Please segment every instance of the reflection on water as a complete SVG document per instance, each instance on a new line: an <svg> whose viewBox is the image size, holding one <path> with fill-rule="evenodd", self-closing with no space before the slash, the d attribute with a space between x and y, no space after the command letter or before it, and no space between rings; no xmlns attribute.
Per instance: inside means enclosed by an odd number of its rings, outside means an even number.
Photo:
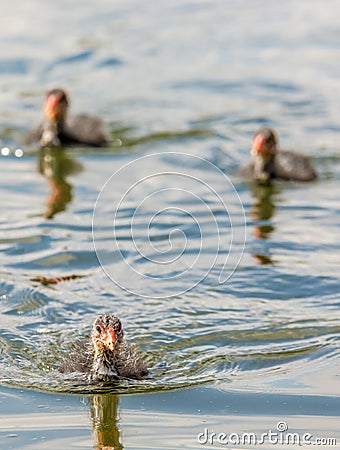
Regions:
<svg viewBox="0 0 340 450"><path fill-rule="evenodd" d="M64 211L73 198L72 190L72 186L67 180L68 176L81 172L83 169L82 165L62 148L45 148L40 150L39 159L38 170L47 180L50 192L49 196L46 203L46 209L44 215L45 219L52 219L56 214Z"/></svg>
<svg viewBox="0 0 340 450"><path fill-rule="evenodd" d="M255 220L259 222L264 221L270 221L275 212L274 195L277 194L277 189L273 186L262 186L255 183L252 187L252 194L255 198L255 202L252 209L250 214L254 217ZM257 238L264 239L268 239L275 228L271 223L267 224L258 224L255 226L254 235Z"/></svg>
<svg viewBox="0 0 340 450"><path fill-rule="evenodd" d="M90 397L90 410L94 439L94 448L97 450L121 450L124 448L120 441L121 441L120 431L117 425L118 417L119 396L112 394L106 395L94 395Z"/></svg>
<svg viewBox="0 0 340 450"><path fill-rule="evenodd" d="M269 184L265 185L254 183L251 186L252 195L255 199L249 216L253 218L253 234L255 239L268 240L275 229L272 220L271 220L275 212L275 207L274 198L278 191L274 184ZM261 265L269 265L274 263L272 256L269 254L257 252L253 254L254 259Z"/></svg>
<svg viewBox="0 0 340 450"><path fill-rule="evenodd" d="M63 81L79 101L79 108L102 116L112 130L112 146L104 151L76 149L76 153L46 150L39 155L41 177L37 172L35 156L25 148L24 158L1 155L0 195L2 202L0 225L0 256L3 269L0 287L1 336L0 343L0 382L13 386L72 393L93 392L59 377L56 368L64 352L87 334L95 315L111 311L123 318L129 338L151 357L152 381L117 386L124 393L164 390L206 383L259 391L277 390L316 395L332 388L331 396L339 395L339 385L327 382L339 356L339 278L334 269L339 263L339 204L337 196L340 168L337 153L339 138L339 87L338 66L339 33L334 33L334 18L338 16L340 6L335 2L328 10L323 3L304 0L295 3L262 1L263 8L244 0L226 5L226 1L147 1L141 14L136 1L114 2L103 0L82 2L81 15L68 14L80 6L72 0L62 9L59 2L20 2L12 0L3 11L2 37L0 134L1 146L18 147L25 128L29 129L40 113L42 91ZM140 155L169 152L186 153L212 161L229 175L244 203L247 217L252 219L250 237L240 264L227 283L220 283L221 263L203 279L208 262L203 257L181 281L161 279L158 290L153 282L145 283L146 298L139 298L118 288L101 270L94 251L91 230L94 204L105 181L123 165L133 161L132 151ZM280 190L280 198L268 187L254 187L252 192L236 178L237 169L248 160L252 133L261 125L276 127L288 145L296 143L296 150L317 158L320 179L311 185L288 184ZM181 239L179 234L169 238L173 223L189 237L191 256L197 255L201 245L197 230L186 218L170 212L162 221L156 221L150 237L143 233L147 217L140 208L138 243L155 251L150 256L157 256ZM139 188L120 215L118 239L125 251L124 259L147 276L151 272L148 259L136 258L131 237L131 218L140 205ZM207 231L206 256L215 256L215 230L200 207L175 193L156 205L186 208ZM112 221L98 220L98 238L105 250L112 250ZM50 285L33 285L31 279L40 276L44 267L43 282L60 279L66 273L80 273L88 276ZM118 206L120 187L130 180L122 176L113 181L108 209ZM155 170L166 173L184 169L182 163L159 158ZM216 189L233 213L236 206L224 184L217 181ZM169 294L198 279L202 281L192 291L169 298ZM207 196L216 220L223 220L219 206ZM113 260L115 273L125 275L127 266ZM31 211L47 201L44 217ZM326 179L322 174L325 161L333 161ZM221 240L228 241L230 228L222 227ZM88 37L88 29L101 30L99 35ZM161 362L164 370L159 374L154 370ZM165 179L159 179L159 188L164 188ZM155 301L154 294L166 297ZM185 168L194 170L189 160ZM242 254L243 245L235 249Z"/></svg>
<svg viewBox="0 0 340 450"><path fill-rule="evenodd" d="M324 367L336 357L335 343L339 327L334 314L338 299L338 279L334 276L314 272L315 263L303 266L284 262L288 252L308 255L311 247L299 244L309 236L308 227L327 219L326 229L337 230L338 224L334 221L332 200L321 185L280 187L280 206L276 195L278 187L255 186L251 193L243 183L235 185L244 202L247 216L253 218L256 238L251 238L240 266L227 283L219 283L219 275L224 261L190 292L165 299L139 298L123 292L100 270L93 247L91 228L93 206L101 186L117 169L134 160L134 155L83 155L78 157L84 169L74 180L77 191L77 207L72 203L52 222L40 217L23 219L21 215L10 217L8 222L0 224L3 237L0 242L4 268L8 273L0 287L0 306L3 319L3 331L0 342L1 366L1 382L8 385L42 389L57 392L88 393L131 393L167 390L206 383L225 382L232 386L256 380L258 390L277 382L278 374L285 373L286 380L291 380L290 389L298 389L293 382L306 367ZM150 359L151 379L143 382L122 383L107 390L66 380L57 371L58 364L73 344L85 338L95 317L106 312L116 313L124 322L128 341L137 345ZM163 227L174 223L187 231L192 253L198 254L202 241L190 226L189 218L174 213L151 229L151 237L164 247L170 243ZM78 166L78 160L59 150L46 158L45 177L57 177L59 172L65 180ZM22 173L30 177L35 174L40 183L32 192L26 189L20 194L27 203L34 201L47 181L34 172L35 159L20 159ZM137 195L132 198L119 224L119 237L128 239L131 232L130 218L139 203ZM180 206L188 211L201 222L207 220L199 204L177 195L158 203L181 201ZM111 199L108 210L118 202L120 190L131 181L124 174L116 178L110 193ZM215 178L216 191L223 194L224 202L235 212L236 203L224 180ZM42 266L46 271L44 281L64 279L66 271L89 275L83 278L68 277L68 282L33 284L31 279L41 275ZM177 160L166 155L155 160L155 170L166 173L173 172ZM109 219L100 221L97 237L107 246L112 236L112 223ZM253 263L253 254L272 258L273 245L280 264L265 266ZM221 221L225 219L213 197L206 197L216 218ZM320 199L325 198L324 207L305 207L315 196L315 188ZM189 157L186 169L194 173L202 166L196 167L197 159ZM161 282L162 290L173 292L173 280ZM322 255L324 244L313 238L314 249ZM190 282L199 273L197 264L186 276ZM146 210L139 216L139 224L144 225L148 216ZM151 298L156 285L150 282L146 288ZM6 189L8 177L0 181L1 191ZM138 235L143 243L146 238L141 227ZM171 178L164 177L160 186L164 188ZM323 259L317 261L318 269L323 267ZM331 239L337 234L329 233L327 239ZM210 233L209 222L203 222ZM144 259L139 264L148 265ZM330 257L326 251L323 258ZM130 261L135 262L131 252Z"/></svg>

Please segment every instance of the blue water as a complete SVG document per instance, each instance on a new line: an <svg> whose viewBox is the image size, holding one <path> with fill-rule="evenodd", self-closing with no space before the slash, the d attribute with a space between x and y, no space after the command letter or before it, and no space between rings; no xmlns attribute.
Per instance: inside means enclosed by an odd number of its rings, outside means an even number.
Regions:
<svg viewBox="0 0 340 450"><path fill-rule="evenodd" d="M1 418L5 421L9 401L13 406L2 428L7 448L70 448L92 448L93 441L99 442L109 416L126 428L123 439L116 430L105 438L128 448L198 448L195 437L205 423L224 432L226 423L236 426L232 431L267 430L286 415L290 428L338 437L339 393L339 197L339 29L335 19L340 8L337 2L300 1L279 4L268 1L187 1L107 2L56 2L52 4L36 0L27 5L7 1L1 28L0 84L2 103L0 114L0 148L9 147L10 155L0 154L0 192L2 203L0 225L1 282L0 289ZM88 339L93 319L101 312L114 312L121 318L127 339L138 346L148 362L152 376L148 381L123 383L109 388L88 386L62 377L56 367L75 340ZM40 120L44 92L55 85L67 88L71 95L71 113L84 111L103 116L112 139L107 149L79 148L57 152L43 151L23 145L25 131ZM238 170L249 161L252 133L263 124L278 129L281 147L303 152L313 158L320 179L310 184L278 183L271 187L254 186L241 178ZM56 277L76 274L83 277L49 286L31 280L37 276ZM146 428L152 419L155 425L137 439L134 423ZM47 421L33 433L29 426L38 417ZM74 429L63 420L56 429L53 424L62 417L73 417Z"/></svg>

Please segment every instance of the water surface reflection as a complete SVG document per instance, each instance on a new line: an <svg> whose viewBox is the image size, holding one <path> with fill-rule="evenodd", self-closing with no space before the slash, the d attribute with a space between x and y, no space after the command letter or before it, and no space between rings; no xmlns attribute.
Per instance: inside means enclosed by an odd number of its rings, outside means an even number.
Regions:
<svg viewBox="0 0 340 450"><path fill-rule="evenodd" d="M38 171L47 179L49 190L49 196L47 200L44 215L45 219L51 219L57 214L66 210L67 206L73 199L72 186L66 179L71 175L77 174L83 170L83 165L61 147L59 148L44 148L40 150L38 164Z"/></svg>
<svg viewBox="0 0 340 450"><path fill-rule="evenodd" d="M275 213L276 207L274 202L275 200L275 196L278 192L277 188L274 184L264 185L253 183L251 186L251 192L254 199L254 202L250 211L250 216L253 220L253 235L256 240L269 240L275 229L275 227L272 219ZM270 251L265 244L258 249L259 250L254 252L253 256L256 262L260 265L268 265L275 264Z"/></svg>
<svg viewBox="0 0 340 450"><path fill-rule="evenodd" d="M90 410L94 439L94 448L97 450L121 450L124 448L121 441L120 431L117 424L118 422L118 415L119 397L113 394L101 395L97 394L92 396L90 399Z"/></svg>

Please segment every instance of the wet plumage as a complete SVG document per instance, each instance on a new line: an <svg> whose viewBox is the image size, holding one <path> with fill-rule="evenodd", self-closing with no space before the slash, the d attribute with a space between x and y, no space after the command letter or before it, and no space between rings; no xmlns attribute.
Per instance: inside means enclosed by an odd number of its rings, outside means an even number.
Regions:
<svg viewBox="0 0 340 450"><path fill-rule="evenodd" d="M278 140L276 132L269 128L263 127L254 134L251 152L252 162L248 167L243 170L243 174L248 177L252 178L259 182L268 182L273 179L301 181L311 181L317 178L316 172L309 158L303 155L290 151L282 151L278 149Z"/></svg>
<svg viewBox="0 0 340 450"><path fill-rule="evenodd" d="M93 324L90 342L77 345L71 355L62 362L59 371L68 374L76 372L86 374L87 378L90 383L103 382L109 382L120 378L139 379L145 378L148 374L148 370L144 362L139 355L136 348L132 345L123 342L123 332L120 320L115 316L111 314L105 314L97 317Z"/></svg>
<svg viewBox="0 0 340 450"><path fill-rule="evenodd" d="M46 96L44 107L44 117L42 123L37 127L31 130L26 138L26 144L38 144L42 147L53 147L73 145L102 146L106 144L108 140L104 125L101 119L97 117L85 114L80 114L68 117L69 97L64 90L59 88L50 90Z"/></svg>

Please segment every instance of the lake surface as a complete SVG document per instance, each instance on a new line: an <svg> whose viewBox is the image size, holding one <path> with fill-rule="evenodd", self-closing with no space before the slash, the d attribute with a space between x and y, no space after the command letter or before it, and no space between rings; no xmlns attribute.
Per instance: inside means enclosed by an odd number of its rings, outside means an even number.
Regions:
<svg viewBox="0 0 340 450"><path fill-rule="evenodd" d="M2 13L0 71L1 106L0 113L0 188L1 326L0 349L0 449L112 448L121 449L274 448L275 442L260 437L273 429L281 440L290 432L340 442L339 422L340 410L339 216L340 54L339 3L331 0L276 3L268 0L244 1L120 1L46 2L34 0L26 4L6 1ZM57 371L58 363L76 340L88 339L95 316L110 311L121 317L127 341L135 343L146 357L151 374L149 380L94 387L64 377ZM23 144L25 132L39 121L46 89L63 86L72 94L71 112L84 111L103 116L112 139L107 149L78 148L41 151ZM320 179L312 183L276 183L271 187L253 185L240 178L239 169L249 161L252 135L263 124L279 130L281 148L292 148L313 158ZM35 277L53 278L74 275L80 277L45 287ZM254 433L259 440L241 445L235 439L245 433ZM210 433L234 435L228 444ZM324 448L335 448L334 441L320 441ZM293 447L280 441L280 448Z"/></svg>

